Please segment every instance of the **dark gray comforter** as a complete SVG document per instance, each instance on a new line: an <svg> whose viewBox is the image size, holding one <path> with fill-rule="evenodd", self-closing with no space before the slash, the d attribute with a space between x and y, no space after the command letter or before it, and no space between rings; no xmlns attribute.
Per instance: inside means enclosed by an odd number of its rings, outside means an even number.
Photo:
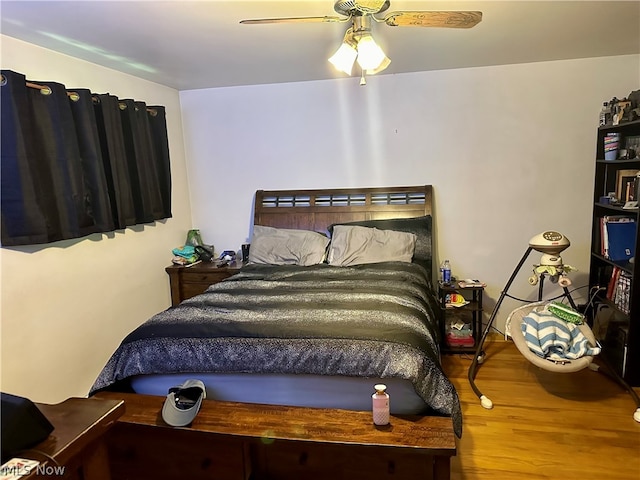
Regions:
<svg viewBox="0 0 640 480"><path fill-rule="evenodd" d="M438 307L424 269L416 264L389 262L351 267L332 267L324 264L310 267L251 265L242 269L240 273L210 287L206 292L154 316L127 336L105 366L91 389L91 394L102 389L122 389L128 378L136 375L199 372L313 374L376 377L397 377L411 381L416 391L434 413L452 416L455 432L461 435L462 421L457 393L440 368L436 311Z"/></svg>

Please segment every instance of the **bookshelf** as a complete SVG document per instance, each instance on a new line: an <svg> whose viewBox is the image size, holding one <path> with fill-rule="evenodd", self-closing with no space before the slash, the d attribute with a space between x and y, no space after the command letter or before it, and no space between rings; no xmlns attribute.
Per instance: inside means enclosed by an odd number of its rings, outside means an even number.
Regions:
<svg viewBox="0 0 640 480"><path fill-rule="evenodd" d="M598 289L590 316L591 325L596 336L603 346L603 353L611 366L632 386L640 386L640 268L636 267L635 259L639 260L640 246L637 241L640 218L638 208L624 208L623 203L608 201L609 193L616 192L616 197L623 201L639 201L640 181L636 181L635 172L640 172L640 147L633 158L620 158L619 152L628 145L634 146L640 139L640 120L598 127L597 136L593 199L593 210L589 284L592 292ZM605 141L613 133L619 134L619 149L615 159L605 160ZM618 222L624 222L625 237L622 249L619 248L620 239ZM625 157L630 157L628 148ZM618 250L615 254L609 248Z"/></svg>

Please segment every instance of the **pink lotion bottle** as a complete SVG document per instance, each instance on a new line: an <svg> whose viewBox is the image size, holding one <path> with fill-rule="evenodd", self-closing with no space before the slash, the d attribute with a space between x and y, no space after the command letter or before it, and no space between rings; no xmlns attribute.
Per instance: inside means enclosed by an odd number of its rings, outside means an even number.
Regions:
<svg viewBox="0 0 640 480"><path fill-rule="evenodd" d="M374 387L376 391L372 396L373 412L373 421L375 425L385 425L389 424L390 418L389 396L385 391L387 387L383 384L376 384Z"/></svg>

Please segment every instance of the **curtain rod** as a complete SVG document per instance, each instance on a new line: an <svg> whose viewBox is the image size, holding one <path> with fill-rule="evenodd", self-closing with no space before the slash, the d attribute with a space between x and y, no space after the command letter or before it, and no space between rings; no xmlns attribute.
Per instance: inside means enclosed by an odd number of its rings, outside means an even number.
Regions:
<svg viewBox="0 0 640 480"><path fill-rule="evenodd" d="M41 85L26 81L26 86L32 88L39 89L43 95L49 95L53 92L49 86ZM77 101L81 98L77 92L67 91L67 96L73 101Z"/></svg>
<svg viewBox="0 0 640 480"><path fill-rule="evenodd" d="M40 90L42 94L47 95L51 94L52 92L51 88L47 86L37 84L32 82L26 81L25 83L27 87L34 88ZM67 94L72 101L78 101L80 97L77 92L67 92ZM0 85L4 85L7 83L7 79L4 74L0 74Z"/></svg>
<svg viewBox="0 0 640 480"><path fill-rule="evenodd" d="M26 81L25 83L27 87L36 89L40 90L42 94L46 95L50 95L52 92L51 88L45 85L40 85L32 82ZM67 96L73 101L78 101L80 98L79 93L71 91L67 91ZM0 84L5 85L7 81L6 77L2 74L0 74ZM145 109L154 116L157 115L157 110L152 108ZM120 103L121 107L125 104Z"/></svg>

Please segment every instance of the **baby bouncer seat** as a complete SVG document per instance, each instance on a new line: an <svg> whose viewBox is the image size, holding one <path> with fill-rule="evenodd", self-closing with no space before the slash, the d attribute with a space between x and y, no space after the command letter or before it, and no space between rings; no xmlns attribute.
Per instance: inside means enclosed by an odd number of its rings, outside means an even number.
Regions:
<svg viewBox="0 0 640 480"><path fill-rule="evenodd" d="M569 329L572 337L579 337L583 354L563 357L541 355L533 351L530 336L527 340L524 335L530 335L530 324L532 317L548 308L550 302L542 300L543 287L545 276L549 276L554 283L559 283L564 292L563 296L575 312L576 306L567 287L572 284L565 274L572 269L564 264L559 254L570 245L569 240L563 235L554 231L546 231L532 238L526 251L510 277L501 294L477 345L474 357L468 371L468 379L473 390L480 400L482 406L487 409L493 408L493 402L481 392L475 383L478 365L484 361L483 345L487 335L491 328L501 304L517 274L532 251L536 250L543 253L540 265L534 266L534 275L528 279L531 285L537 285L539 279L538 300L514 309L508 316L506 323L506 329L520 353L530 362L542 369L558 373L573 373L588 367L595 371L602 371L627 390L634 400L636 407L633 417L636 422L640 422L640 399L635 392L606 361L604 356L601 361L606 368L602 369L594 362L594 356L602 349L589 326L583 322L575 322L575 326Z"/></svg>
<svg viewBox="0 0 640 480"><path fill-rule="evenodd" d="M526 318L533 312L537 312L544 311L549 302L545 301L530 303L517 308L512 311L507 318L506 323L506 334L510 337L521 354L530 362L543 369L559 373L571 373L576 372L588 367L597 370L597 366L592 364L595 355L583 355L574 359L563 358L559 359L544 358L534 352L530 347L525 338L523 330L523 324ZM575 326L583 337L587 339L588 344L599 349L597 341L592 331L586 323L582 323Z"/></svg>

